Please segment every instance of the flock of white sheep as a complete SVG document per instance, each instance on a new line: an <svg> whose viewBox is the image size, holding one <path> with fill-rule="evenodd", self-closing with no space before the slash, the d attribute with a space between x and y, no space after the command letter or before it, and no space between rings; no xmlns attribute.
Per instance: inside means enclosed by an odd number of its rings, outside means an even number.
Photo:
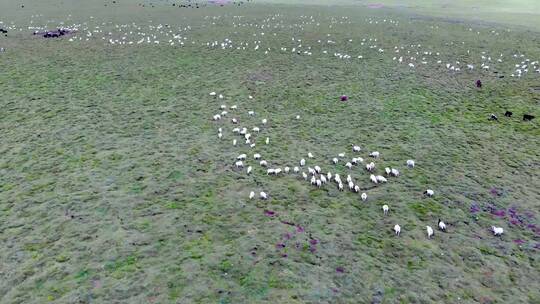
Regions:
<svg viewBox="0 0 540 304"><path fill-rule="evenodd" d="M312 186L319 188L334 185L340 191L345 191L345 188L354 193L358 193L362 201L368 201L368 194L361 191L361 187L351 174L347 174L344 182L339 173L321 169L324 164L317 164L314 154L310 152L306 153L307 158L302 158L290 166L278 167L269 167L269 163L260 152L264 146L269 145L270 138L266 137L262 140L258 140L258 135L263 127L268 124L268 118L260 119L260 125L248 128L247 126L239 126L239 112L237 105L228 106L222 103L219 113L213 115L212 120L219 124L217 135L218 139L223 142L230 142L233 146L238 147L242 150L253 152L239 154L234 161L234 169L244 171L248 175L254 173L253 166L258 166L268 175L303 179ZM400 176L400 171L395 168L385 167L383 175L376 175L376 162L382 155L379 151L373 151L367 154L369 162L362 157L362 148L358 145L352 144L351 153L355 156L348 158L346 152L340 153L327 162L327 166L336 166L341 163L345 163L345 167L351 172L367 172L371 183L378 186ZM415 160L409 159L404 162L405 167L410 170L415 169ZM503 235L503 228L492 226L491 230L495 236ZM262 200L270 200L270 195L265 191L259 191L258 197ZM439 219L437 226L440 231L446 232L447 228L445 223ZM224 96L211 91L210 96L218 101L223 100ZM422 194L427 197L433 197L436 193L431 189L426 189ZM433 229L430 225L426 226L427 237L430 238L435 234ZM403 229L397 223L392 229L398 237ZM383 215L387 216L390 210L390 206L385 203L382 207ZM248 111L248 116L252 119L245 119L254 121L257 114L253 111ZM256 191L250 191L248 198L252 201L256 196ZM225 129L227 125L233 130ZM298 114L295 119L301 119ZM365 168L356 171L355 168ZM249 99L254 98L249 95Z"/></svg>

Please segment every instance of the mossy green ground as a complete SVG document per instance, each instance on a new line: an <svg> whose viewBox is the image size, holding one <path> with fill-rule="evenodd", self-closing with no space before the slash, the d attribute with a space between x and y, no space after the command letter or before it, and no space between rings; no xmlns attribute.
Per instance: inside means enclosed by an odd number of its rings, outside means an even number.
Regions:
<svg viewBox="0 0 540 304"><path fill-rule="evenodd" d="M401 11L346 7L290 6L257 4L184 10L161 3L142 9L132 1L106 6L68 1L60 10L36 1L21 8L12 3L1 14L3 23L26 27L31 14L45 14L35 20L52 27L71 16L71 22L110 23L102 26L106 32L118 24L168 24L179 27L192 26L187 37L198 44L175 47L166 45L112 46L101 40L73 42L35 38L28 29L1 37L0 72L0 303L372 303L540 303L539 231L540 188L539 169L540 139L538 119L524 123L519 117L525 112L538 116L540 78L532 72L520 79L508 77L515 64L510 54L522 53L532 60L540 60L540 33L497 26L458 24L439 19L415 18ZM273 166L293 166L310 151L318 163L346 175L346 168L330 166L330 159L344 150L349 153L351 142L382 153L378 166L400 167L402 176L376 188L363 183L370 197L362 203L356 193L338 192L334 186L317 190L296 176L270 177L256 164L252 176L233 169L234 159L239 153L261 153ZM394 45L420 44L441 54L444 60L478 61L483 50L494 56L506 54L499 68L505 79L489 70L451 74L443 68L397 65L390 54ZM268 117L269 123L258 136L272 138L269 146L259 143L257 150L232 146L231 124L211 121L221 104L238 105L238 118L249 127ZM313 46L313 56L274 52L209 49L200 43L228 38L237 41L263 40L268 45L292 47L291 36ZM242 22L260 24L277 13L285 28L262 30L277 36L253 37L261 28L233 26L234 16L245 16ZM446 221L450 230L427 240L424 226L435 226L439 217ZM381 55L358 44L364 38L375 38L388 54ZM340 60L320 52L363 54L365 59ZM270 201L247 200L250 190L265 190L271 197ZM287 27L305 21L299 16L314 16L322 26ZM366 18L400 20L400 27L365 22ZM326 39L326 33L339 43L334 47L319 47L316 39ZM488 230L491 225L504 227L506 233L498 239ZM405 159L416 159L415 170L404 169ZM436 191L434 198L424 198L421 193L429 187ZM218 102L208 95L213 90L226 96ZM397 239L391 229L398 222L403 234ZM224 127L225 140L217 141L217 127ZM390 204L390 215L382 216L381 205ZM491 112L499 115L499 123L486 120ZM350 95L347 104L336 101L341 94ZM476 78L484 81L483 89L474 88ZM221 16L215 25L204 16ZM514 118L503 118L505 110L514 111ZM347 16L351 24L334 21ZM254 110L258 116L250 118L246 111ZM275 216L265 215L265 209L276 212ZM275 247L286 240L285 248Z"/></svg>

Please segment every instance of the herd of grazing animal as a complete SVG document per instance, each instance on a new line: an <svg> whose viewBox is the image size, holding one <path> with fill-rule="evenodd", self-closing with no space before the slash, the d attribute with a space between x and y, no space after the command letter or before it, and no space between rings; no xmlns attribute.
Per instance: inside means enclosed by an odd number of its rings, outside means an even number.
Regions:
<svg viewBox="0 0 540 304"><path fill-rule="evenodd" d="M287 166L281 167L269 167L269 163L264 158L262 152L254 152L251 157L246 153L242 153L237 156L234 165L237 171L245 171L248 175L253 173L253 167L247 163L251 159L265 170L267 176L288 176L303 179L313 186L319 188L326 187L333 183L339 191L345 191L346 186L351 193L358 193L362 202L367 202L368 194L360 190L367 189L361 181L355 181L351 174L347 174L344 182L337 171L324 170L322 164L316 164L314 160L315 156L312 152L308 152L306 156L309 162L304 158L299 159L296 167ZM241 125L251 123L257 119L239 119L240 114L237 105L228 106L223 103L220 107L221 112L212 116L212 121L217 122L221 121L225 122L230 121L232 129L230 133L222 126L218 128L218 140L231 139L234 147L239 142L244 142L245 149L253 150L261 147L258 143L258 135L265 132L265 127L269 122L268 117L260 120L261 125L251 127ZM385 176L373 174L376 169L375 161L381 160L381 152L373 151L366 155L373 160L365 165L365 169L369 175L369 180L376 187L388 182L392 179L400 177L400 171L396 168L384 167ZM351 161L347 161L345 152L339 153L328 161L328 166L336 166L345 162L345 167L350 173L363 171L354 169L365 160L360 156L362 149L359 145L352 144L352 153L355 154ZM447 232L447 224L439 218L437 225L438 231ZM490 231L496 236L501 236L504 228L492 226ZM415 168L415 160L409 159L404 162L407 169L411 170ZM428 240L435 236L434 229L427 224L426 229ZM392 229L397 237L401 235L402 227L396 223ZM270 199L270 195L264 191L259 191L259 199L264 200ZM436 191L428 189L423 192L424 197L434 197ZM384 217L388 215L390 210L390 206L385 203L382 207ZM209 95L218 101L225 97L221 94L213 92ZM256 197L255 191L249 191L249 201ZM248 117L256 116L255 111L248 111ZM264 137L265 146L269 144L269 137ZM229 120L221 119L229 115L233 117ZM253 134L248 131L252 130Z"/></svg>

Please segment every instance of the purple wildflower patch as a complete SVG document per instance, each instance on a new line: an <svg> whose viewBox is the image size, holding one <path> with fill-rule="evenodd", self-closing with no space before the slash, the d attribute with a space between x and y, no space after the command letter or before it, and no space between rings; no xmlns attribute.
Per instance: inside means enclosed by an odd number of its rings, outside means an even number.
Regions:
<svg viewBox="0 0 540 304"><path fill-rule="evenodd" d="M265 210L264 213L266 216L272 217L276 215L276 212L269 210Z"/></svg>
<svg viewBox="0 0 540 304"><path fill-rule="evenodd" d="M340 273L344 273L345 271L343 267L337 267L336 270L336 272Z"/></svg>

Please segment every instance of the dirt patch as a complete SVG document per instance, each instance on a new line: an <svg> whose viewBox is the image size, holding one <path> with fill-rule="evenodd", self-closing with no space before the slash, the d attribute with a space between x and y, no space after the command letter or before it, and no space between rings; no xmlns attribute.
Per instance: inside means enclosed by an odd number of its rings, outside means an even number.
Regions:
<svg viewBox="0 0 540 304"><path fill-rule="evenodd" d="M256 71L258 72L253 72L248 74L247 76L247 80L250 82L254 82L256 83L263 82L269 82L273 80L273 76L271 72L267 71Z"/></svg>

